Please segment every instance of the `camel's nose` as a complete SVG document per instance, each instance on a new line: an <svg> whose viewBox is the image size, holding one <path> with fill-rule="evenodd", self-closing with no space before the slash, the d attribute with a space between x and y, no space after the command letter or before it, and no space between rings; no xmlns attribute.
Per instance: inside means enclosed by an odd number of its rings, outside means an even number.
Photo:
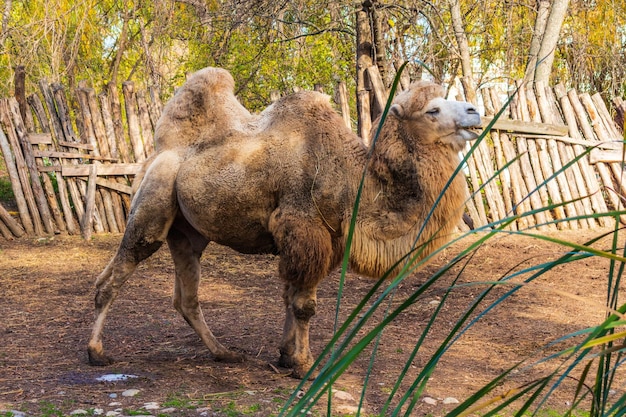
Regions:
<svg viewBox="0 0 626 417"><path fill-rule="evenodd" d="M466 109L466 113L470 115L478 115L478 113L477 109L473 105L468 103Z"/></svg>

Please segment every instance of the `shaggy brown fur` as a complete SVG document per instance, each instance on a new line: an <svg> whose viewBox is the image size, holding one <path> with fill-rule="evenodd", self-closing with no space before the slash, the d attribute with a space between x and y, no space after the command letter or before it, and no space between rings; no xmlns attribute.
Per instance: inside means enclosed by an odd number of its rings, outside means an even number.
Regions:
<svg viewBox="0 0 626 417"><path fill-rule="evenodd" d="M331 107L327 96L313 92L303 92L281 99L258 115L252 115L233 97L233 79L227 71L210 67L195 73L166 106L156 129L157 153L145 163L133 201L126 231L116 255L98 278L95 302L96 318L88 350L91 364L110 364L101 344L105 316L119 289L141 261L151 255L166 239L175 264L176 276L173 303L218 360L240 360L244 358L221 345L207 327L197 299L201 254L210 240L246 253L274 252L280 254L279 274L285 284L286 321L280 348L280 365L292 367L294 376L302 378L314 362L309 349L309 320L315 313L317 284L340 264L358 186L367 163L367 150L360 139L345 127L342 120ZM472 105L444 100L441 87L421 81L397 96L369 160L350 260L352 269L378 278L415 245L424 245L424 257L445 242L460 218L464 199L463 178L455 178L425 225L427 215L459 163L458 152L475 135L466 129L480 124L480 118Z"/></svg>

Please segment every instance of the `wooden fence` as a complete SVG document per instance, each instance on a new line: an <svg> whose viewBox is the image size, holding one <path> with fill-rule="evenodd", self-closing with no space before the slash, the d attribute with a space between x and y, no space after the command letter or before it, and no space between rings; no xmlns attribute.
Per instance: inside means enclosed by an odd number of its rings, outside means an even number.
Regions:
<svg viewBox="0 0 626 417"><path fill-rule="evenodd" d="M154 151L153 132L162 107L156 92L135 91L133 83L127 82L122 85L123 102L116 87L110 84L106 92L97 95L91 88L78 88L71 101L63 86L40 81L39 93L28 96L27 107L21 109L16 98L0 99L0 148L12 186L18 213L10 213L0 204L0 232L4 238L51 235L56 233L81 234L88 239L92 232L123 232L130 203L132 179L146 157ZM77 103L71 110L69 103Z"/></svg>
<svg viewBox="0 0 626 417"><path fill-rule="evenodd" d="M0 233L6 239L24 236L44 236L58 233L81 234L87 239L94 233L123 233L129 208L132 180L145 158L154 151L153 134L162 106L156 91L135 91L132 82L123 83L121 98L114 85L98 95L92 88L80 88L70 94L60 85L39 81L39 92L31 94L21 106L16 98L0 99L0 146L16 201L16 211L10 212L0 204ZM575 218L614 209L623 210L626 191L622 159L622 133L599 94L579 94L560 85L550 88L542 84L520 85L518 92L483 142L467 162L468 197L467 211L476 226L483 226L510 216L535 210L533 216L521 216L508 226L515 229L534 227L543 230L557 228L583 229L609 225L607 218ZM502 105L500 95L493 87L478 92L485 109L484 128ZM348 127L350 123L345 104L345 85L339 83L337 100ZM383 108L385 93L373 87L371 97L375 108ZM624 103L619 99L614 101L617 118L624 116ZM592 146L592 150L559 174L555 174ZM554 205L549 211L540 209Z"/></svg>

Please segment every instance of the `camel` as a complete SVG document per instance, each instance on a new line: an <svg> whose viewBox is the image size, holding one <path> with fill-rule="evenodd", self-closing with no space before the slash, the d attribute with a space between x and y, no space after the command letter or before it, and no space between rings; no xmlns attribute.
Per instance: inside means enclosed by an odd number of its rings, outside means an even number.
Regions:
<svg viewBox="0 0 626 417"><path fill-rule="evenodd" d="M208 328L198 301L201 254L209 242L226 245L242 253L275 253L279 255L278 274L284 283L283 298L286 312L278 365L292 369L292 376L302 379L314 363L309 346L309 322L316 309L316 290L319 282L340 265L346 246L346 240L358 187L365 171L360 212L357 217L349 259L352 271L378 278L416 246L422 249L422 259L449 240L462 215L466 192L462 175L456 175L430 215L431 209L460 162L458 152L477 135L471 129L480 125L480 115L470 103L446 100L440 85L424 81L416 82L396 96L373 149L367 148L359 137L349 130L330 104L328 96L315 92L301 92L282 98L258 114L252 114L235 99L233 77L224 69L206 68L194 73L165 106L155 131L156 153L146 161L137 178L127 226L117 252L96 280L95 321L88 347L89 362L95 366L113 363L103 350L102 334L106 315L119 290L140 262L152 255L166 240L175 266L173 305L204 342L215 360L242 361L246 357L223 346Z"/></svg>

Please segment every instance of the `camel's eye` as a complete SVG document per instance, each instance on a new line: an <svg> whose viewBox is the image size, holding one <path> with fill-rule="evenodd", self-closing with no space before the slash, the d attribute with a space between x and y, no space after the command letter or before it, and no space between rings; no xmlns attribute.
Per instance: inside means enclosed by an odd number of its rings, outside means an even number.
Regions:
<svg viewBox="0 0 626 417"><path fill-rule="evenodd" d="M426 115L427 114L434 116L439 114L440 110L438 107L436 107L431 109L430 109L426 111Z"/></svg>

